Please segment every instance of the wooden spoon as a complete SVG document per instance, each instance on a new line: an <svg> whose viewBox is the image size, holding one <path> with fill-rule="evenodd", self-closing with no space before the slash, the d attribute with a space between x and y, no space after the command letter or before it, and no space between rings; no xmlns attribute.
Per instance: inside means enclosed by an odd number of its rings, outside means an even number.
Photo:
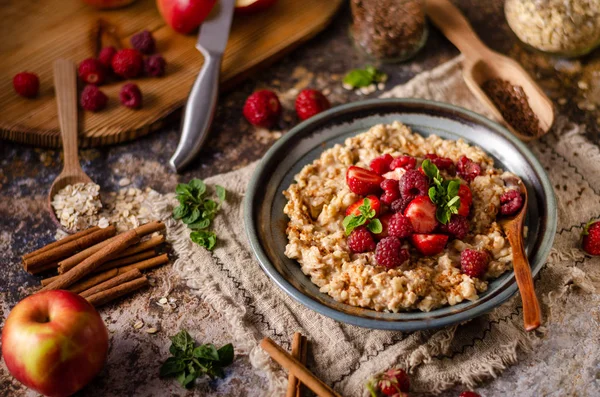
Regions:
<svg viewBox="0 0 600 397"><path fill-rule="evenodd" d="M504 231L508 239L512 249L513 263L514 272L522 299L523 309L524 327L526 331L531 331L536 329L540 326L541 320L541 312L538 300L535 291L530 267L524 246L523 235L523 227L528 201L528 194L523 182L519 180L518 186L523 198L523 205L520 211L515 215L500 220L500 224Z"/></svg>
<svg viewBox="0 0 600 397"><path fill-rule="evenodd" d="M497 78L505 80L516 86L521 86L527 96L529 105L538 118L544 135L548 132L554 121L554 113L553 104L537 84L522 67L519 63L510 58L491 50L478 37L463 14L449 0L426 0L427 15L443 33L461 52L465 58L463 65L463 76L468 86L475 96L487 106L496 119L501 121L512 133L525 142L541 137L522 133L507 123L493 102L481 88L482 84L491 79Z"/></svg>
<svg viewBox="0 0 600 397"><path fill-rule="evenodd" d="M48 197L48 206L53 220L59 227L67 232L71 233L74 231L65 229L57 218L54 210L51 204L53 198L58 191L69 185L80 183L92 183L91 179L81 168L78 155L77 88L77 77L75 64L69 60L59 59L54 62L54 83L56 95L58 111L58 117L61 130L61 135L64 157L64 163L62 171L53 182Z"/></svg>

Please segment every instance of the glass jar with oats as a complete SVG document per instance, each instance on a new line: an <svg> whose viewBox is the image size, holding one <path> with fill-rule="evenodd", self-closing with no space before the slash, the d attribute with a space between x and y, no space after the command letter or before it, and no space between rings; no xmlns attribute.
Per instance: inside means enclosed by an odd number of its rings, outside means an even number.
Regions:
<svg viewBox="0 0 600 397"><path fill-rule="evenodd" d="M587 54L600 44L600 0L505 0L505 13L508 24L520 40L526 44L541 51L561 56L572 57Z"/></svg>
<svg viewBox="0 0 600 397"><path fill-rule="evenodd" d="M370 57L385 62L399 62L411 58L423 47L427 38L428 30L425 14L425 0L351 0L351 6L353 21L350 30L351 35L356 45Z"/></svg>

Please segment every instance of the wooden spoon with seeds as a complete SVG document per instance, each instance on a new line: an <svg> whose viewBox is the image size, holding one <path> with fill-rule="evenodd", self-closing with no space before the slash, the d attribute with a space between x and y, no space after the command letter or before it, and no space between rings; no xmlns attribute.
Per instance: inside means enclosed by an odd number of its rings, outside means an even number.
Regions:
<svg viewBox="0 0 600 397"><path fill-rule="evenodd" d="M75 230L67 230L56 216L56 214L51 204L53 197L64 187L78 183L93 183L90 177L81 168L78 155L77 86L77 77L75 64L71 61L63 59L59 59L54 62L54 83L57 101L58 113L64 157L64 163L62 171L53 182L48 197L48 207L53 221L62 229L71 234Z"/></svg>
<svg viewBox="0 0 600 397"><path fill-rule="evenodd" d="M426 0L427 14L432 21L443 33L461 52L465 58L463 64L463 76L466 83L474 95L486 106L496 119L501 121L512 133L525 142L538 138L548 132L554 121L554 113L553 104L537 84L522 67L519 63L508 57L494 51L487 47L478 37L463 14L449 0ZM543 133L535 136L516 129L507 122L492 100L488 96L482 88L483 83L493 79L499 79L507 81L512 85L521 87L526 95L530 107L539 120L539 125Z"/></svg>

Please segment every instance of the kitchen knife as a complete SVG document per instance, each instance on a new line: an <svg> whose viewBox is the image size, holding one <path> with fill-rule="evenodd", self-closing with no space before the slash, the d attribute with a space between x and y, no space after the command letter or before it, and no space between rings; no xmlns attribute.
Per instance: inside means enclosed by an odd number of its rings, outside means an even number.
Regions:
<svg viewBox="0 0 600 397"><path fill-rule="evenodd" d="M236 0L220 0L216 5L217 9L212 12L209 19L203 22L200 28L196 48L204 55L204 63L196 80L191 89L182 119L180 140L176 150L169 162L173 169L178 172L191 162L200 150L208 135L215 112L218 94L219 73L223 55L229 36Z"/></svg>

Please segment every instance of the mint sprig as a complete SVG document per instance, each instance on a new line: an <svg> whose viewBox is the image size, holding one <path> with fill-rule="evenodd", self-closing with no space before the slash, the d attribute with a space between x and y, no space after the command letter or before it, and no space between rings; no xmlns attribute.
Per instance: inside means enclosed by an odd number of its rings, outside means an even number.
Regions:
<svg viewBox="0 0 600 397"><path fill-rule="evenodd" d="M176 377L183 387L189 388L193 385L196 378L207 374L211 378L220 377L224 377L223 367L230 365L233 361L234 357L234 349L232 345L228 344L218 349L212 344L207 344L196 346L196 343L186 330L182 330L171 338L172 343L169 350L172 356L167 359L161 366L159 375L161 378Z"/></svg>
<svg viewBox="0 0 600 397"><path fill-rule="evenodd" d="M345 217L342 224L344 227L346 235L350 235L352 231L368 222L366 228L374 234L382 233L383 227L379 219L375 218L376 212L371 206L371 199L365 198L362 205L358 207L360 215L351 214Z"/></svg>
<svg viewBox="0 0 600 397"><path fill-rule="evenodd" d="M357 88L366 87L372 84L386 81L388 76L384 73L379 71L372 66L368 66L364 69L354 69L347 73L344 78L343 83L353 88Z"/></svg>
<svg viewBox="0 0 600 397"><path fill-rule="evenodd" d="M453 214L457 214L460 206L460 198L458 195L460 184L459 180L444 180L437 166L427 159L425 159L422 164L422 168L428 178L429 176L431 186L428 191L429 198L437 206L436 217L439 222L443 224L447 224Z"/></svg>

